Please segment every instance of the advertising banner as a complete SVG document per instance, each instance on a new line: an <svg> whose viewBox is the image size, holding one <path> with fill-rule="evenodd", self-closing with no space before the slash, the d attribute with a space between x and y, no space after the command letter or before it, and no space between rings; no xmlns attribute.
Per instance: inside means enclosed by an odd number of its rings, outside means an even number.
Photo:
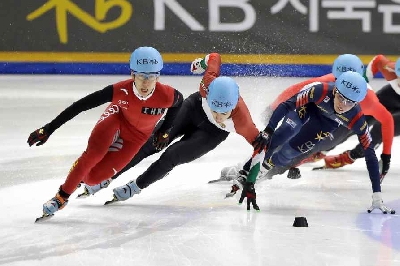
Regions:
<svg viewBox="0 0 400 266"><path fill-rule="evenodd" d="M1 38L0 49L1 73L24 72L28 73L34 69L51 69L55 72L63 73L72 64L82 63L82 67L91 73L99 67L98 73L106 73L120 70L118 64L127 64L131 52L138 46L153 46L162 53L167 64L172 63L177 70L175 74L186 74L182 69L195 58L214 51L224 54L224 63L231 64L248 69L258 74L288 75L285 64L302 72L311 65L327 67L338 54L351 53L361 56L367 63L375 54L383 54L396 58L400 53L398 47L400 40L400 0L256 0L155 0L149 1L129 0L90 0L86 1L70 0L1 0L0 7L2 11L0 32ZM110 69L102 64L113 64ZM263 71L266 64L269 70Z"/></svg>

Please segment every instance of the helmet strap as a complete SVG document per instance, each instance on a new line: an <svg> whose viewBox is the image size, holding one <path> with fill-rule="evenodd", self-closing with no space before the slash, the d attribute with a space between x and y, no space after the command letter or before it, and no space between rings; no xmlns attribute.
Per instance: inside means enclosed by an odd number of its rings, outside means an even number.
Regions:
<svg viewBox="0 0 400 266"><path fill-rule="evenodd" d="M133 87L132 85L134 95L140 100L144 101L145 100L149 99L153 94L155 90L156 85L153 87L151 92L146 96L145 97L141 95L136 87L135 82L133 79Z"/></svg>

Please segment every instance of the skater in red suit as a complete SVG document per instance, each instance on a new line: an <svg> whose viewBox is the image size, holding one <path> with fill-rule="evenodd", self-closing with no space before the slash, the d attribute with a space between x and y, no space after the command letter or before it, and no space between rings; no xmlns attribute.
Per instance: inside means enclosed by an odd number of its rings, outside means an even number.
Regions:
<svg viewBox="0 0 400 266"><path fill-rule="evenodd" d="M163 63L161 55L157 50L151 47L141 47L132 52L130 60L131 78L108 86L77 101L63 111L51 122L31 133L28 140L28 144L38 146L44 144L52 133L62 125L80 113L108 102L110 103L96 124L89 138L87 148L73 165L65 181L60 187L55 197L43 204L43 217L51 216L57 211L65 207L70 196L81 182L94 185L108 179L126 166L152 134L156 124L166 111L165 121L154 135L155 137L168 135L173 121L183 102L183 97L180 92L169 86L158 82ZM160 145L168 138L158 138L154 145Z"/></svg>

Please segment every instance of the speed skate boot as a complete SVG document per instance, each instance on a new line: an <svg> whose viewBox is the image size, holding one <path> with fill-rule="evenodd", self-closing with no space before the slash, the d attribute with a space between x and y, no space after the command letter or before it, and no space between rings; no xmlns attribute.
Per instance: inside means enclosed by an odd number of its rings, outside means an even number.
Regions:
<svg viewBox="0 0 400 266"><path fill-rule="evenodd" d="M61 185L60 188L56 195L51 199L45 203L43 205L43 214L44 216L48 216L52 215L59 210L63 209L68 203L68 199L70 195L64 192L61 188Z"/></svg>
<svg viewBox="0 0 400 266"><path fill-rule="evenodd" d="M239 168L236 164L235 166L225 167L221 170L221 175L220 179L226 181L231 181L238 178L240 174Z"/></svg>
<svg viewBox="0 0 400 266"><path fill-rule="evenodd" d="M272 163L271 158L272 157L268 158L267 158L263 161L262 166L268 171L275 167L276 166Z"/></svg>
<svg viewBox="0 0 400 266"><path fill-rule="evenodd" d="M349 150L342 153L342 154L331 156L327 156L324 158L325 164L324 168L331 169L339 168L344 166L346 165L353 164L355 160L350 156L350 152Z"/></svg>
<svg viewBox="0 0 400 266"><path fill-rule="evenodd" d="M271 170L276 166L272 163L271 158L266 158L263 162L260 168L260 170L257 179L258 180L272 179L272 176L274 175L270 175Z"/></svg>
<svg viewBox="0 0 400 266"><path fill-rule="evenodd" d="M238 163L238 165L225 167L221 170L220 177L219 179L211 180L207 183L215 183L223 181L231 181L239 177L239 171L240 167Z"/></svg>
<svg viewBox="0 0 400 266"><path fill-rule="evenodd" d="M83 193L80 194L76 197L79 198L85 198L90 196L93 195L99 191L104 188L107 188L112 181L113 179L110 178L110 179L105 180L100 183L93 186L90 186L86 184L84 185L84 189Z"/></svg>
<svg viewBox="0 0 400 266"><path fill-rule="evenodd" d="M237 178L233 180L235 184L236 184L242 188L246 182L247 176L249 172L245 170L241 169L238 173L238 177Z"/></svg>
<svg viewBox="0 0 400 266"><path fill-rule="evenodd" d="M242 169L242 170L239 171L239 176L235 179L233 180L233 184L230 192L226 194L225 198L229 197L233 197L236 193L238 191L243 188L243 187L246 182L248 173L247 171Z"/></svg>
<svg viewBox="0 0 400 266"><path fill-rule="evenodd" d="M303 164L316 162L320 160L325 158L326 157L326 153L322 151L313 154L307 158L304 159L298 163L295 167L297 167Z"/></svg>
<svg viewBox="0 0 400 266"><path fill-rule="evenodd" d="M118 201L124 201L132 197L136 194L140 194L141 190L137 185L135 180L132 180L125 185L118 187L114 188L113 191L113 199L109 201L105 202L105 205L108 205Z"/></svg>

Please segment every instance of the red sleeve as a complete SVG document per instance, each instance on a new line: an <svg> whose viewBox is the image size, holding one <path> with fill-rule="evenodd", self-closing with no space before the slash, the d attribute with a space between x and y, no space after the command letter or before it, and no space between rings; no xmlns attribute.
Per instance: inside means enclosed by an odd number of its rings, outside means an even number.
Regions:
<svg viewBox="0 0 400 266"><path fill-rule="evenodd" d="M379 100L373 90L369 89L367 95L364 100L360 104L361 108L364 114L372 116L381 123L382 136L383 144L383 149L382 153L387 154L391 154L391 150L393 141L394 133L394 122L393 117L389 111L379 102Z"/></svg>
<svg viewBox="0 0 400 266"><path fill-rule="evenodd" d="M202 81L201 81L199 90L202 97L205 98L207 94L208 88L208 87L213 80L220 75L221 60L221 56L217 53L212 53L208 55L207 68L204 74Z"/></svg>
<svg viewBox="0 0 400 266"><path fill-rule="evenodd" d="M290 98L295 95L305 86L311 83L316 82L330 82L335 81L333 74L328 74L323 76L310 79L307 80L293 85L283 91L270 106L274 111L280 103L284 102Z"/></svg>
<svg viewBox="0 0 400 266"><path fill-rule="evenodd" d="M166 97L167 97L170 104L169 108L174 107L178 105L183 101L182 98L183 98L181 93L177 90L174 88L170 86L165 84L160 84L163 85L165 87L166 95L167 93Z"/></svg>
<svg viewBox="0 0 400 266"><path fill-rule="evenodd" d="M255 139L259 133L259 131L255 125L253 121L247 106L241 96L240 95L239 100L239 101L237 105L233 111L231 116L234 123L235 129L238 134L242 136L246 139L248 143L252 144L252 143Z"/></svg>
<svg viewBox="0 0 400 266"><path fill-rule="evenodd" d="M379 72L381 72L384 78L388 81L390 81L396 79L397 77L395 73L395 62L391 61L384 56L382 55L378 55L374 57L370 63L371 65L371 69L372 73L374 76Z"/></svg>

